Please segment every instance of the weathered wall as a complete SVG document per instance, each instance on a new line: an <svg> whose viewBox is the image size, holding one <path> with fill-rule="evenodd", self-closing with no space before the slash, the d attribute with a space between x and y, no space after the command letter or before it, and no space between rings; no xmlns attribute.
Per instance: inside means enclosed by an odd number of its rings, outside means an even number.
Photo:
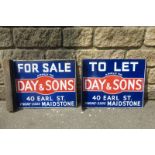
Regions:
<svg viewBox="0 0 155 155"><path fill-rule="evenodd" d="M80 79L81 69L80 71L81 63L81 59L86 58L147 58L147 67L146 88L145 99L155 99L155 27L36 27L1 27L0 30L0 100L5 100L5 89L3 75L2 65L1 63L4 58L19 59L58 59L77 59L78 69L77 75L78 79L78 83L80 83ZM80 94L80 91L77 92Z"/></svg>

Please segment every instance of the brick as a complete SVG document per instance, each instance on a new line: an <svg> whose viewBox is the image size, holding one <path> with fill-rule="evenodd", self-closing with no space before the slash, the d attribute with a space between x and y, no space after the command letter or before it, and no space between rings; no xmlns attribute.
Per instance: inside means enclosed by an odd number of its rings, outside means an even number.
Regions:
<svg viewBox="0 0 155 155"><path fill-rule="evenodd" d="M92 35L93 31L92 28L65 28L63 31L63 46L66 47L87 47L92 46Z"/></svg>
<svg viewBox="0 0 155 155"><path fill-rule="evenodd" d="M100 28L96 28L94 36L94 46L99 48L103 47L107 48L124 47L138 47L142 46L144 34L144 30L143 28L131 27L104 27Z"/></svg>
<svg viewBox="0 0 155 155"><path fill-rule="evenodd" d="M9 28L0 28L0 46L1 48L5 48L13 46L13 43L11 31Z"/></svg>
<svg viewBox="0 0 155 155"><path fill-rule="evenodd" d="M148 81L149 77L148 79L149 75L150 68L146 68L145 77L145 84L146 84L150 83L148 82L149 80Z"/></svg>
<svg viewBox="0 0 155 155"><path fill-rule="evenodd" d="M148 28L147 28L144 42L144 45L149 46L155 46L155 27L150 27Z"/></svg>
<svg viewBox="0 0 155 155"><path fill-rule="evenodd" d="M3 71L1 67L0 68L0 85L3 84L4 84L4 76L3 78L4 74L3 76Z"/></svg>
<svg viewBox="0 0 155 155"><path fill-rule="evenodd" d="M0 85L0 100L5 100L5 89L4 85Z"/></svg>
<svg viewBox="0 0 155 155"><path fill-rule="evenodd" d="M28 47L28 48L32 47L36 48L47 47L60 47L61 45L61 29L59 28L15 28L13 31L15 46L17 47L24 48Z"/></svg>
<svg viewBox="0 0 155 155"><path fill-rule="evenodd" d="M153 84L155 84L155 68L153 68L149 69L148 83Z"/></svg>
<svg viewBox="0 0 155 155"><path fill-rule="evenodd" d="M1 61L3 59L10 59L25 60L31 60L44 59L45 55L45 51L43 50L24 50L26 49L22 50L24 49L21 50L17 49L19 50L15 49L17 50L0 50L0 57Z"/></svg>
<svg viewBox="0 0 155 155"><path fill-rule="evenodd" d="M115 59L124 59L125 57L125 55L126 51L122 50L117 50L113 52L110 58Z"/></svg>
<svg viewBox="0 0 155 155"><path fill-rule="evenodd" d="M147 66L152 66L150 67L155 66L155 50L129 50L127 53L127 54L126 58L130 58L133 59L131 58L136 59L146 59L147 61Z"/></svg>
<svg viewBox="0 0 155 155"><path fill-rule="evenodd" d="M79 65L81 65L81 60L84 59L90 59L88 58L92 59L90 58L95 59L111 59L109 58L118 59L116 58L120 59L123 59L125 54L125 51L121 50L115 50L117 51L113 50L78 50L76 53L77 60Z"/></svg>
<svg viewBox="0 0 155 155"><path fill-rule="evenodd" d="M46 53L46 59L75 59L75 51L69 50L65 51L67 50L48 50Z"/></svg>
<svg viewBox="0 0 155 155"><path fill-rule="evenodd" d="M153 100L155 99L155 85L146 85L145 91L146 99Z"/></svg>
<svg viewBox="0 0 155 155"><path fill-rule="evenodd" d="M82 59L109 59L113 53L115 51L111 50L78 50L76 53L77 61L79 66L81 66Z"/></svg>

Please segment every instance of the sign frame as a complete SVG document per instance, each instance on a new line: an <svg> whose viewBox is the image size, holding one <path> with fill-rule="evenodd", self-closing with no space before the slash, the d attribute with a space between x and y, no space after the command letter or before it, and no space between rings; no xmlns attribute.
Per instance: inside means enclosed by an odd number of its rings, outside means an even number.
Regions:
<svg viewBox="0 0 155 155"><path fill-rule="evenodd" d="M13 112L22 109L50 109L65 108L76 108L77 106L77 73L76 68L77 70L77 64L75 59L39 59L29 60L23 59L25 60L11 59L6 59L8 60L4 60L3 64L9 66L6 68L9 68L9 71L6 72L5 69L5 76L8 78L5 81L6 85L8 88L7 90L11 89L11 93L8 94L7 92L6 96L7 102L7 110L11 112ZM19 61L24 62L31 62L35 61L39 62L45 62L47 61L52 62L52 61L56 62L61 61L67 62L68 61L74 61L75 77L75 92L74 90L75 96L75 105L73 106L66 106L68 107L62 106L56 106L40 107L22 107L18 106L17 100L16 98L16 94L15 75L14 66L14 62L21 62ZM12 84L9 86L8 86L8 82ZM8 97L7 97L8 95L10 96ZM7 98L8 98L10 99L8 100ZM33 74L32 72L31 74ZM9 108L10 107L12 108Z"/></svg>
<svg viewBox="0 0 155 155"><path fill-rule="evenodd" d="M133 108L143 108L145 105L145 92L146 76L146 71L147 63L146 59L132 59L134 58L130 59L111 59L97 58L98 59L90 58L85 58L87 59L82 59L82 76L81 80L82 78L81 92L82 96L81 94L81 99L82 107L83 109L92 108L106 108L104 109L109 108L118 108L123 109L128 108L126 109L130 108L132 109ZM90 60L94 61L94 60L98 61L102 60L102 61L106 60L104 61L111 60L117 60L115 61L121 60L126 61L124 60L129 61L127 60L131 61L134 60L132 61L138 60L136 61L143 60L144 62L144 78L143 78L144 80L142 94L142 102L141 106L137 107L131 106L85 106L84 100L83 97L84 95L83 94L84 90L83 92L84 84L84 80L83 82L84 76L84 70L83 65L84 67L84 61L86 60ZM115 95L117 95L116 93Z"/></svg>

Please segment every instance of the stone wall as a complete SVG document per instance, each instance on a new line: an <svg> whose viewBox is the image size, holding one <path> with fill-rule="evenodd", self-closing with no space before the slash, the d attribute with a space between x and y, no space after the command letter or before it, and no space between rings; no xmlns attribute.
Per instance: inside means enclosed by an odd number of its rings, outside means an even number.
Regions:
<svg viewBox="0 0 155 155"><path fill-rule="evenodd" d="M1 27L0 30L0 100L5 100L5 88L3 76L2 61L4 58L33 60L34 59L76 59L77 61L78 68L77 74L79 86L80 82L81 66L81 60L84 58L125 58L143 58L147 59L146 89L145 92L145 99L155 99L155 27ZM78 93L80 95L80 87Z"/></svg>

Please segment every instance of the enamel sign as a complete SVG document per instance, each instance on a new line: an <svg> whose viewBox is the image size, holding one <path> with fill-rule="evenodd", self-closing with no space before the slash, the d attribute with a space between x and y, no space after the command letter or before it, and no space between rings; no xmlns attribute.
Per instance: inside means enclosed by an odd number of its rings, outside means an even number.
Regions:
<svg viewBox="0 0 155 155"><path fill-rule="evenodd" d="M18 105L18 107L31 108L40 108L61 107L76 107L76 72L75 68L76 64L74 60L62 60L50 61L46 60L42 61L36 61L13 61L13 70L14 74L16 91L15 98L16 102Z"/></svg>
<svg viewBox="0 0 155 155"><path fill-rule="evenodd" d="M112 60L106 59L87 59L83 60L83 88L82 97L83 107L143 107L144 95L145 73L146 64L145 60L141 59L110 59Z"/></svg>

